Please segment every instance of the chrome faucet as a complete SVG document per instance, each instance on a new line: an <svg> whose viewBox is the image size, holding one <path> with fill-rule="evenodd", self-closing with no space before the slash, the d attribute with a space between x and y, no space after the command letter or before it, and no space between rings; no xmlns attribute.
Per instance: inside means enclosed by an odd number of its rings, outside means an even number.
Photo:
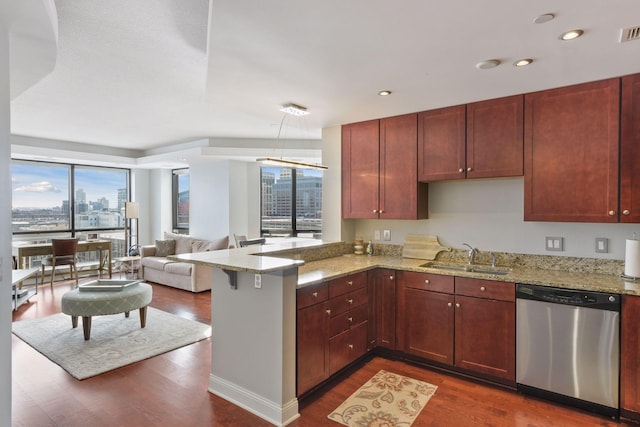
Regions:
<svg viewBox="0 0 640 427"><path fill-rule="evenodd" d="M475 256L479 253L479 250L477 248L473 248L472 246L467 243L463 243L463 245L468 247L469 248L468 255L468 264L470 265L474 264L475 260Z"/></svg>

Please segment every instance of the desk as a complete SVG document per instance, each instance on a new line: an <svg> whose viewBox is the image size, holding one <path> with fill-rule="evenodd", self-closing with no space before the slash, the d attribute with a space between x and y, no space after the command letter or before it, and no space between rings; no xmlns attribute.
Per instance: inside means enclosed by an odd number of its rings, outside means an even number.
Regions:
<svg viewBox="0 0 640 427"><path fill-rule="evenodd" d="M112 275L112 256L111 241L105 240L97 240L93 241L79 241L77 247L77 252L85 252L98 251L100 260L98 269L101 275L105 268L108 272L111 279ZM44 256L52 254L52 243L34 244L26 244L14 243L12 246L12 254L17 260L17 269L25 269L25 258L33 256Z"/></svg>

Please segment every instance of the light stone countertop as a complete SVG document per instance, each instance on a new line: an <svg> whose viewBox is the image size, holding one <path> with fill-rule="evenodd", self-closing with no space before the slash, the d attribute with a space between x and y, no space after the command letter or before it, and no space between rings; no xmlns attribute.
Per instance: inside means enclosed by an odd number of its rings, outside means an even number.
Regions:
<svg viewBox="0 0 640 427"><path fill-rule="evenodd" d="M511 272L505 275L496 275L459 271L454 271L421 267L421 265L430 262L429 260L412 259L395 256L342 255L344 256L309 262L299 268L299 276L298 283L299 287L306 286L341 277L354 273L375 268L385 268L453 276L538 285L551 286L561 288L620 294L640 295L640 281L626 280L617 275L574 272L529 268L511 267Z"/></svg>

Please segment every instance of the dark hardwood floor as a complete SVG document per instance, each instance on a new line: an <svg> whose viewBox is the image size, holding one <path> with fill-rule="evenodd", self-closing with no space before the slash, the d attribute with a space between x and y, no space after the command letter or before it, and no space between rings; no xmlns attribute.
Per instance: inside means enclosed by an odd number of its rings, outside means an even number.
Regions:
<svg viewBox="0 0 640 427"><path fill-rule="evenodd" d="M268 426L265 421L207 392L211 343L209 339L80 382L16 337L12 336L13 380L13 426L41 427L48 426ZM611 426L627 424L508 391L398 362L375 357L331 389L303 406L300 419L289 425L296 427L338 426L325 417L366 381L381 369L412 377L437 385L439 389L414 423L414 427L431 426ZM210 292L196 294L154 284L154 293L152 306L188 318L206 323L210 322ZM13 321L45 316L60 312L60 296L74 286L72 281L60 281L51 289L48 285L42 286L40 292L13 314Z"/></svg>

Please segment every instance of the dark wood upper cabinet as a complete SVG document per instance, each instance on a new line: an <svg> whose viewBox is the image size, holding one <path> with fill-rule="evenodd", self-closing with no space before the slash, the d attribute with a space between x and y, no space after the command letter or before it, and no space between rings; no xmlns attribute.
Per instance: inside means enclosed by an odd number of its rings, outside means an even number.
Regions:
<svg viewBox="0 0 640 427"><path fill-rule="evenodd" d="M463 105L434 110L418 113L418 181L425 182L465 178L466 169L465 150L465 123L466 111Z"/></svg>
<svg viewBox="0 0 640 427"><path fill-rule="evenodd" d="M466 112L466 178L485 178L523 176L523 148L524 95L518 95L468 104Z"/></svg>
<svg viewBox="0 0 640 427"><path fill-rule="evenodd" d="M426 184L418 184L416 155L417 149L417 113L346 125L342 126L342 200L343 218L422 219L427 217L428 211L427 206L428 196Z"/></svg>
<svg viewBox="0 0 640 427"><path fill-rule="evenodd" d="M640 223L640 74L622 77L622 101L620 179L620 222Z"/></svg>
<svg viewBox="0 0 640 427"><path fill-rule="evenodd" d="M601 81L534 93L525 95L525 185L524 218L529 221L618 222L618 187L620 78Z"/></svg>
<svg viewBox="0 0 640 427"><path fill-rule="evenodd" d="M368 121L342 126L342 204L343 218L378 218L379 194L379 120Z"/></svg>

